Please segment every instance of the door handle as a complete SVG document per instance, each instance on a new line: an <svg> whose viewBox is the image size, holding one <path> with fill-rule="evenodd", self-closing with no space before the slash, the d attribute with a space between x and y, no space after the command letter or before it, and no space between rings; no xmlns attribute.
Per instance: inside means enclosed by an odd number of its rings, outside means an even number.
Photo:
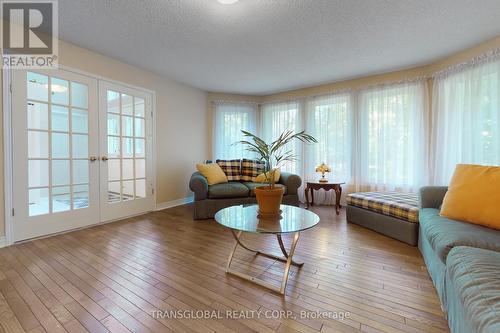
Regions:
<svg viewBox="0 0 500 333"><path fill-rule="evenodd" d="M102 156L101 159L103 161L107 161L108 159L108 157L106 156Z"/></svg>
<svg viewBox="0 0 500 333"><path fill-rule="evenodd" d="M99 159L95 156L90 156L89 160L92 162L94 162Z"/></svg>

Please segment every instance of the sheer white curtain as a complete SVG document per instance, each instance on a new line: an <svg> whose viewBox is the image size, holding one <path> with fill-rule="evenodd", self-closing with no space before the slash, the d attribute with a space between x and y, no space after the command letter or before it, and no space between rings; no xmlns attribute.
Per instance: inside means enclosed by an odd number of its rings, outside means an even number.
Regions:
<svg viewBox="0 0 500 333"><path fill-rule="evenodd" d="M263 105L261 111L261 134L263 139L267 142L271 142L275 140L285 131L290 130L294 132L298 132L303 130L302 125L302 116L300 104L297 100L293 102L289 102L266 104ZM284 151L291 151L298 156L299 160L298 161L286 163L281 169L282 171L289 172L301 175L302 169L302 145L298 140L284 147Z"/></svg>
<svg viewBox="0 0 500 333"><path fill-rule="evenodd" d="M304 176L306 180L317 180L321 177L315 171L316 166L322 163L328 164L333 172L327 174L328 179L337 181L346 182L348 187L351 184L352 170L353 114L353 107L352 98L350 93L337 94L311 98L306 101L305 119L306 121L306 131L317 139L318 143L310 145L305 145L304 164ZM322 204L334 204L335 198L333 191L320 191L315 193L315 202Z"/></svg>
<svg viewBox="0 0 500 333"><path fill-rule="evenodd" d="M241 130L245 130L256 134L257 112L257 105L248 103L238 103L216 102L214 106L213 147L213 159L233 159L250 158L254 156L240 145L233 144L244 139Z"/></svg>
<svg viewBox="0 0 500 333"><path fill-rule="evenodd" d="M427 183L427 156L426 152L427 140L425 123L428 119L426 85L424 81L376 87L360 91L358 101L358 112L357 141L358 156L356 164L356 182L358 191L406 191L413 192L418 191L419 187Z"/></svg>
<svg viewBox="0 0 500 333"><path fill-rule="evenodd" d="M433 132L434 162L433 183L447 186L457 163L500 165L500 60L496 59L469 69L436 79L434 83L434 89L433 117L435 126Z"/></svg>

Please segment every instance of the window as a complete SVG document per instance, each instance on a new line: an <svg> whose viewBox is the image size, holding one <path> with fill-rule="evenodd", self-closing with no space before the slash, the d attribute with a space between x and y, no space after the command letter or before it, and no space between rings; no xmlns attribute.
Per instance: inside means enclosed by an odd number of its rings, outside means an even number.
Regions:
<svg viewBox="0 0 500 333"><path fill-rule="evenodd" d="M285 131L299 132L305 130L317 139L318 143L306 145L299 141L291 142L285 149L295 154L298 160L282 165L282 171L298 174L305 180L316 180L319 176L315 171L315 167L323 162L330 166L333 171L327 175L331 180L346 182L346 191L374 191L378 190L415 192L423 185L427 184L429 172L428 163L428 105L426 80L379 86L352 92L346 92L285 102L263 104L260 110L259 129L256 133L267 142L272 142ZM229 106L224 104L217 104L217 110L218 138L227 137L226 143L218 145L227 149L233 149L234 154L218 155L227 158L242 158L241 147L230 146L234 142L239 140L239 130L246 114L255 114L254 106L244 105ZM318 194L320 202L333 202L333 196Z"/></svg>
<svg viewBox="0 0 500 333"><path fill-rule="evenodd" d="M292 131L295 133L302 130L301 121L300 106L298 102L287 102L281 103L266 104L262 106L262 116L261 120L262 124L262 138L267 142L271 142L275 140L285 131ZM301 161L297 161L293 162L288 162L280 169L283 171L299 174L302 168L300 166ZM295 140L295 141L284 147L284 151L290 151L295 154L301 159L302 146L299 140Z"/></svg>
<svg viewBox="0 0 500 333"><path fill-rule="evenodd" d="M362 190L392 190L415 191L426 182L426 173L425 150L426 144L424 123L426 118L425 95L425 84L418 82L370 89L359 92L359 146L358 181Z"/></svg>
<svg viewBox="0 0 500 333"><path fill-rule="evenodd" d="M307 101L306 106L306 124L307 132L316 138L319 142L314 144L305 146L306 153L304 162L307 173L305 176L308 179L314 179L318 177L314 171L316 166L322 163L326 163L332 170L332 175L328 175L333 179L340 179L348 182L351 178L352 142L352 138L353 116L351 98L350 94L340 94L313 98Z"/></svg>
<svg viewBox="0 0 500 333"><path fill-rule="evenodd" d="M227 103L217 102L215 105L213 142L213 159L234 159L249 158L253 157L252 153L245 151L242 146L235 143L244 139L241 129L254 133L256 132L256 125L257 111L256 105L248 103Z"/></svg>
<svg viewBox="0 0 500 333"><path fill-rule="evenodd" d="M446 185L450 180L456 164L463 163L494 165L500 165L500 60L486 63L470 69L444 77L436 79L434 85L434 114L435 130L433 138L435 147L434 183Z"/></svg>

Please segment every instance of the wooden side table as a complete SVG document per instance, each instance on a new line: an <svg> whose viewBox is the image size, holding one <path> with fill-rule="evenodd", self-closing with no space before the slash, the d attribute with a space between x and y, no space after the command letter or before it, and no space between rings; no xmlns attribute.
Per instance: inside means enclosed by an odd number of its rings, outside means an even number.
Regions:
<svg viewBox="0 0 500 333"><path fill-rule="evenodd" d="M328 182L310 181L306 181L305 193L306 203L306 208L314 205L314 190L324 189L326 191L334 190L336 198L335 208L336 210L336 214L339 215L341 206L340 201L341 196L342 192L342 186L346 182ZM311 202L309 199L309 192L311 196Z"/></svg>

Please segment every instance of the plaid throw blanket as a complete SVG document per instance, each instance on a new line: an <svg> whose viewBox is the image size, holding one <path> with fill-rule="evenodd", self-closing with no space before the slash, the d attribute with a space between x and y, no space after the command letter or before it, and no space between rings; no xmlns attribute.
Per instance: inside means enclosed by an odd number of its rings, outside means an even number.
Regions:
<svg viewBox="0 0 500 333"><path fill-rule="evenodd" d="M241 178L241 162L239 159L233 160L219 160L219 159L215 161L221 168L226 175L228 179L228 181L239 181Z"/></svg>
<svg viewBox="0 0 500 333"><path fill-rule="evenodd" d="M261 173L263 173L265 168L265 162L259 161L258 160L242 159L241 166L241 178L239 178L243 181L250 182Z"/></svg>
<svg viewBox="0 0 500 333"><path fill-rule="evenodd" d="M394 217L414 223L418 223L418 194L414 193L384 192L365 192L361 193L355 193L347 195L347 204Z"/></svg>

